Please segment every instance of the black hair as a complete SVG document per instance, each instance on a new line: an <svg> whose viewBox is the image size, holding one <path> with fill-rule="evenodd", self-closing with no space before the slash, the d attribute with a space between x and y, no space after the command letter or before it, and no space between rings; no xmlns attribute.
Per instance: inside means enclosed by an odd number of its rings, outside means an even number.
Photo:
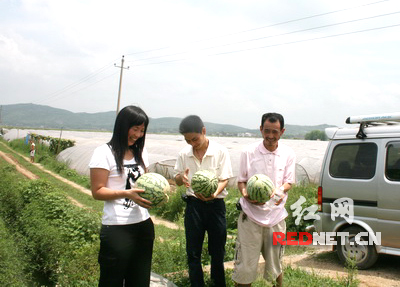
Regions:
<svg viewBox="0 0 400 287"><path fill-rule="evenodd" d="M149 119L145 112L141 108L134 106L127 106L120 111L117 116L115 121L113 133L112 137L108 144L111 148L117 165L117 169L120 174L123 169L123 161L125 154L128 149L132 150L136 162L145 168L144 162L142 157L142 153L144 148L146 132L149 121ZM144 124L144 134L141 138L137 139L133 146L128 146L128 132L130 128L134 126L139 126L141 125Z"/></svg>
<svg viewBox="0 0 400 287"><path fill-rule="evenodd" d="M263 126L266 120L267 120L272 123L279 121L280 125L280 127L281 131L284 127L284 119L282 115L278 113L266 113L262 115L261 126Z"/></svg>
<svg viewBox="0 0 400 287"><path fill-rule="evenodd" d="M200 117L196 115L189 115L182 120L179 127L179 131L181 134L190 133L202 133L202 130L204 126L204 124Z"/></svg>

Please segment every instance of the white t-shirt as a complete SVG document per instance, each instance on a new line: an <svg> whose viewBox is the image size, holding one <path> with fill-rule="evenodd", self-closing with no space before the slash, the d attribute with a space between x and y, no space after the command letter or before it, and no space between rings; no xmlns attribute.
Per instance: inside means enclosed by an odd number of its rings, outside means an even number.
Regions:
<svg viewBox="0 0 400 287"><path fill-rule="evenodd" d="M106 143L96 148L89 164L89 168L99 168L109 170L109 175L106 187L115 190L122 190L129 189L140 176L144 174L144 169L133 159L128 161L124 160L124 166L122 175L118 173L115 159L110 148ZM148 210L138 205L130 199L118 199L109 201L105 201L103 211L102 224L107 225L122 225L138 223L148 219L150 216ZM148 156L146 148L144 148L142 156L145 166L148 167Z"/></svg>
<svg viewBox="0 0 400 287"><path fill-rule="evenodd" d="M193 151L193 147L190 145L188 145L180 151L175 165L174 172L175 176L179 173L183 173L189 167L189 171L188 178L190 183L194 173L200 170L207 170L212 171L216 175L219 180L225 180L233 177L233 175L229 153L225 147L213 141L209 140L209 145L205 154L201 162L194 156ZM222 198L226 197L227 193L226 188L220 193L218 194L217 198ZM185 193L191 196L196 196L190 186Z"/></svg>

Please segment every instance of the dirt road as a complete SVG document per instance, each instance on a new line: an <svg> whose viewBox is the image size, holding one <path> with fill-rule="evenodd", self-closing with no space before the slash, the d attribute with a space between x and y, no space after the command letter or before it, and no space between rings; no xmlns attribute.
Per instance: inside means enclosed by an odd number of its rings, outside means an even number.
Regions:
<svg viewBox="0 0 400 287"><path fill-rule="evenodd" d="M346 271L339 261L335 251L333 252L331 247L326 246L321 248L310 248L310 251L300 255L294 255L284 256L284 264L294 267L298 267L308 272L324 276L328 276L335 279L348 276ZM357 270L357 278L360 282L360 286L373 287L389 286L394 287L400 286L400 256L392 256L381 254L376 264L371 268L367 270Z"/></svg>

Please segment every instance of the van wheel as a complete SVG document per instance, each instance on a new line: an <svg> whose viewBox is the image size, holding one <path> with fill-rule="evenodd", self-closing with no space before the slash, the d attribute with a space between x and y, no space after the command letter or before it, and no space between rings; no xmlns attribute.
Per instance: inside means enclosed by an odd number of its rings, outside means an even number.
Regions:
<svg viewBox="0 0 400 287"><path fill-rule="evenodd" d="M368 269L377 261L378 255L374 244L368 246L368 236L361 236L359 242L365 242L366 245L357 244L355 239L356 235L362 232L367 232L360 227L356 226L351 226L346 228L341 232L346 232L350 235L345 237L344 244L341 243L342 239L338 236L337 243L337 253L340 260L344 265L347 260L351 259L355 260L356 265L358 269Z"/></svg>

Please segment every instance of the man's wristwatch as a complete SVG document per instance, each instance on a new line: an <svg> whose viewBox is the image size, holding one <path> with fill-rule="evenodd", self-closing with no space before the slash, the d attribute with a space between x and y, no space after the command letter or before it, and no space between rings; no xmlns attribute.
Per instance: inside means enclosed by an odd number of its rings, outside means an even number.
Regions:
<svg viewBox="0 0 400 287"><path fill-rule="evenodd" d="M283 193L285 192L284 186L282 186L278 189Z"/></svg>

